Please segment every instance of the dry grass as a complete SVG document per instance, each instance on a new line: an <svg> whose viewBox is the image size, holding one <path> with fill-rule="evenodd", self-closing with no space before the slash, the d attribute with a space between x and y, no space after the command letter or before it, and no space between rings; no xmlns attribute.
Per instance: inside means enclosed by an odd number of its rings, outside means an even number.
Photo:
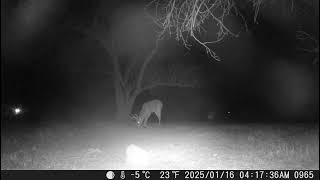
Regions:
<svg viewBox="0 0 320 180"><path fill-rule="evenodd" d="M143 149L150 154L150 161L145 169L319 169L319 131L317 126L285 125L260 125L256 124L236 125L202 125L198 124L188 125L173 125L161 127L154 127L138 129L134 127L109 126L108 124L100 123L99 124L78 128L74 127L70 124L51 126L25 131L13 134L7 133L1 133L1 169L118 169L131 169L126 164L126 149L130 144L134 144Z"/></svg>

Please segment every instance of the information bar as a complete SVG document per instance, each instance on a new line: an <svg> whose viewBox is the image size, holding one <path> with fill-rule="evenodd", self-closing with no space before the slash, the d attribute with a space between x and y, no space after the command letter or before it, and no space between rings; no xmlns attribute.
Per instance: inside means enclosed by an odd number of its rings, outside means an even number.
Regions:
<svg viewBox="0 0 320 180"><path fill-rule="evenodd" d="M53 179L78 179L76 180L85 179L93 180L97 179L106 180L113 179L138 180L158 179L169 180L180 180L187 179L191 180L196 179L202 179L219 180L223 179L230 180L236 179L251 180L276 180L274 179L281 180L293 179L298 180L302 179L319 180L319 170L29 170L1 170L1 179L7 180L16 179L44 179L48 180Z"/></svg>

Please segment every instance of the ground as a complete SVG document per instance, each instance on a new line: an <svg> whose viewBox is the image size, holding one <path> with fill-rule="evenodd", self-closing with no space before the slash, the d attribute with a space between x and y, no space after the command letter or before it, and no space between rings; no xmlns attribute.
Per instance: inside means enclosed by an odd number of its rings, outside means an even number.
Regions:
<svg viewBox="0 0 320 180"><path fill-rule="evenodd" d="M319 127L301 124L260 124L254 123L240 124L188 123L164 124L160 127L155 124L148 128L138 128L128 125L115 125L111 122L97 121L89 124L66 123L53 125L49 123L37 128L23 128L16 131L1 131L1 169L53 169L57 170L72 169L97 169L101 170L114 169L200 169L206 170L215 169L319 169ZM130 145L136 146L148 155L149 159L142 161L147 161L143 166L128 164L127 160L130 154L126 153Z"/></svg>

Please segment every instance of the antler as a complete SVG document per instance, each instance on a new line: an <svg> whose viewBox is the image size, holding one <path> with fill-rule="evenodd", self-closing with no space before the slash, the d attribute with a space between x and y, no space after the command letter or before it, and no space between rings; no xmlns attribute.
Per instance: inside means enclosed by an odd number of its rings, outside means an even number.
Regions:
<svg viewBox="0 0 320 180"><path fill-rule="evenodd" d="M140 119L139 115L135 114L130 114L129 117L130 115L130 119L137 121Z"/></svg>

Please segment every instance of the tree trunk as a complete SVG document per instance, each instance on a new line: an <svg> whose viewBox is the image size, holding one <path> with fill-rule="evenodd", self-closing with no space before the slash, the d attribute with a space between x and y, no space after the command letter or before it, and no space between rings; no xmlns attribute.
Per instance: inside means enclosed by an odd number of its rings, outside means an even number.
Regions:
<svg viewBox="0 0 320 180"><path fill-rule="evenodd" d="M116 56L114 57L113 58L114 74L113 78L114 82L115 94L116 112L115 113L115 120L120 123L128 123L130 112L131 114L132 107L135 100L135 97L127 97L125 87L122 87L121 80L121 76L119 67L118 63L118 59Z"/></svg>
<svg viewBox="0 0 320 180"><path fill-rule="evenodd" d="M115 101L117 101L116 108L116 115L115 117L117 122L121 123L125 123L129 122L129 116L131 112L132 108L132 104L128 102L122 101L118 99Z"/></svg>
<svg viewBox="0 0 320 180"><path fill-rule="evenodd" d="M129 95L127 92L131 89L125 85L123 78L124 78L121 73L121 70L119 66L119 60L117 55L116 57L116 55L112 57L113 65L113 73L115 93L116 109L115 118L117 122L122 123L130 123L129 118L129 116L132 110L133 105L137 96L142 92L141 87L145 70L147 66L152 59L153 57L156 53L158 49L158 45L156 42L156 47L152 49L151 53L147 56L140 70L134 92Z"/></svg>
<svg viewBox="0 0 320 180"><path fill-rule="evenodd" d="M128 99L126 98L124 93L120 90L116 90L119 88L115 88L116 97L116 112L115 117L117 122L121 123L125 123L129 122L129 116L132 110L133 105L134 101L134 99Z"/></svg>

